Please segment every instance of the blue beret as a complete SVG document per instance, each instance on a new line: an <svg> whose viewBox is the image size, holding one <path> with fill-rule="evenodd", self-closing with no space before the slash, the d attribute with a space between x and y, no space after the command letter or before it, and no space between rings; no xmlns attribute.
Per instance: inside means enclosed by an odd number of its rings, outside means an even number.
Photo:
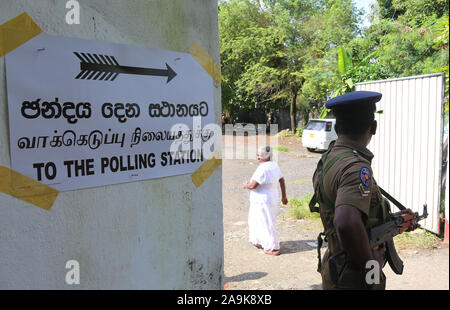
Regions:
<svg viewBox="0 0 450 310"><path fill-rule="evenodd" d="M381 99L382 95L381 93L368 91L354 91L331 99L326 102L325 107L331 109L345 107L350 107L350 105L372 104L377 102Z"/></svg>

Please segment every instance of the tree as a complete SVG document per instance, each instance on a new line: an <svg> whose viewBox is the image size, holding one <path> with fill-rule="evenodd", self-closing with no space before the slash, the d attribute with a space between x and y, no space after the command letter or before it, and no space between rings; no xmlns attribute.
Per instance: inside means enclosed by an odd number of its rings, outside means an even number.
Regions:
<svg viewBox="0 0 450 310"><path fill-rule="evenodd" d="M355 52L363 50L367 52L377 51L376 61L389 72L389 77L393 78L416 75L445 72L446 76L445 86L446 100L446 110L448 110L449 64L448 42L449 32L449 0L394 0L390 1L378 0L378 4L386 10L398 12L393 18L382 14L383 10L379 10L382 18L379 23L372 25L367 31L360 43L355 45Z"/></svg>
<svg viewBox="0 0 450 310"><path fill-rule="evenodd" d="M221 3L219 11L219 25L223 71L224 100L228 100L227 107L245 102L255 104L284 103L289 101L291 122L291 130L295 133L297 97L301 95L316 99L326 98L328 89L326 77L318 77L316 67L326 71L334 70L332 65L336 60L331 50L355 37L357 26L357 14L351 0L259 0L232 0ZM303 93L303 88L306 84L308 92ZM318 79L320 87L313 86Z"/></svg>
<svg viewBox="0 0 450 310"><path fill-rule="evenodd" d="M370 53L377 50L377 60L380 64L389 69L390 77L397 77L448 71L448 0L378 0L379 6L389 11L393 10L397 12L394 18L387 17L380 12L382 19L368 29L363 39L353 49L358 58L363 58L364 53Z"/></svg>

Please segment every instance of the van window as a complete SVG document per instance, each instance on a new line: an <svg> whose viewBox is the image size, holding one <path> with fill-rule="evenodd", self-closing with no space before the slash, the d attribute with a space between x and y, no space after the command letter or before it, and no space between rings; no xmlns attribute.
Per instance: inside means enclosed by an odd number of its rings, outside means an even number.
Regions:
<svg viewBox="0 0 450 310"><path fill-rule="evenodd" d="M325 131L326 123L327 122L321 121L310 121L307 125L305 129L306 130L324 131Z"/></svg>
<svg viewBox="0 0 450 310"><path fill-rule="evenodd" d="M327 122L326 125L326 130L327 132L331 132L332 128L332 122Z"/></svg>

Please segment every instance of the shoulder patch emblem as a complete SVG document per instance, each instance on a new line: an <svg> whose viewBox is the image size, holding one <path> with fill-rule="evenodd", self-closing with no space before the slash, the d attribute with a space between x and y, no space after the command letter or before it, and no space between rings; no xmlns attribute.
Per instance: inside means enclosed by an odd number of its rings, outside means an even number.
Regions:
<svg viewBox="0 0 450 310"><path fill-rule="evenodd" d="M371 175L370 170L366 167L362 167L360 171L360 178L364 186L369 187L371 184Z"/></svg>

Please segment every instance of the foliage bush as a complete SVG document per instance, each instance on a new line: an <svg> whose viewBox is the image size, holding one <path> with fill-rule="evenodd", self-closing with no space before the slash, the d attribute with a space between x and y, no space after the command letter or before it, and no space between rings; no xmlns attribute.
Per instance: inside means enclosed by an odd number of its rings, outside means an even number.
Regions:
<svg viewBox="0 0 450 310"><path fill-rule="evenodd" d="M309 203L311 199L312 195L308 194L301 198L296 197L292 197L288 199L289 201L287 206L288 210L288 215L293 218L298 219L303 219L320 220L320 215L317 213L311 213L309 209Z"/></svg>
<svg viewBox="0 0 450 310"><path fill-rule="evenodd" d="M289 148L284 146L279 145L277 146L276 147L277 151L282 152L290 152L290 149Z"/></svg>

